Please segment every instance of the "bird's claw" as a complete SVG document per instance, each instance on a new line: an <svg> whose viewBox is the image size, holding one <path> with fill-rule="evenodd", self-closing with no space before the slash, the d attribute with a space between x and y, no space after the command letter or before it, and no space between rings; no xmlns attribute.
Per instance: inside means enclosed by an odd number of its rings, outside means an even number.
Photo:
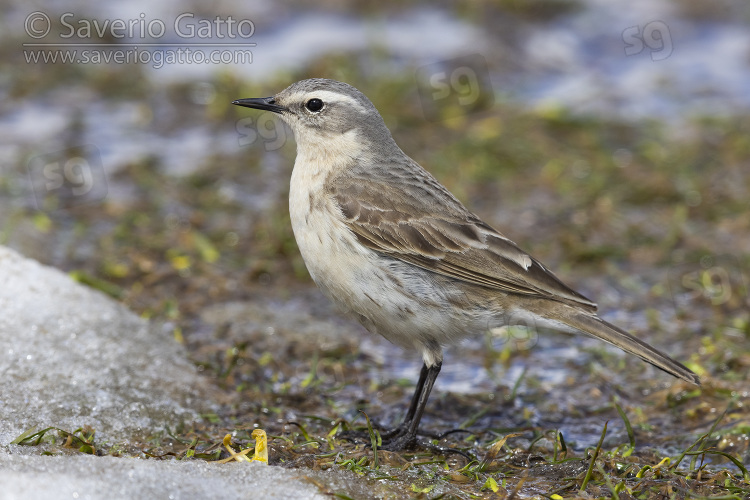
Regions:
<svg viewBox="0 0 750 500"><path fill-rule="evenodd" d="M448 454L452 453L461 455L469 460L474 459L471 455L459 449L437 445L425 439L421 439L416 435L409 434L405 428L400 426L381 433L380 435L382 444L377 449L394 452L400 452L420 448L425 449L438 454ZM368 444L372 441L368 431L360 431L350 430L338 433L337 437L351 442ZM459 430L453 430L438 436L440 437L455 432Z"/></svg>

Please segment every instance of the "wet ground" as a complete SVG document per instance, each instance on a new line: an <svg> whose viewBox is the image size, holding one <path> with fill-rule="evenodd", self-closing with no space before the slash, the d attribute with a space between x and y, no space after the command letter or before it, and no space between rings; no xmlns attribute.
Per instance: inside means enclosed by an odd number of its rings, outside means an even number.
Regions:
<svg viewBox="0 0 750 500"><path fill-rule="evenodd" d="M173 330L176 341L186 344L193 360L229 401L221 411L170 435L156 428L150 441L125 447L137 456L223 459L222 438L229 432L237 449L252 446L251 431L259 426L270 434L271 463L301 470L351 469L352 487L330 492L343 498L390 497L450 498L576 495L585 481L587 495L631 497L748 496L748 431L750 227L750 114L740 76L708 79L702 93L688 85L651 87L669 96L651 105L606 82L618 75L600 68L607 93L581 90L564 77L576 74L563 56L578 57L572 67L588 67L589 51L568 49L554 68L529 57L500 57L519 49L506 33L487 38L489 18L566 31L602 7L543 1L534 13L499 5L482 15L469 7L458 17L441 10L398 14L415 22L443 24L462 41L441 49L480 74L485 63L494 85L483 87L474 107L427 102L413 60L425 61L419 68L456 70L456 62L432 63L439 55L406 53L392 28L389 44L363 42L350 54L333 51L289 62L280 72L251 78L247 68L178 77L141 66L33 65L5 73L2 123L3 176L0 180L0 242L65 271ZM562 279L599 303L602 315L670 353L704 378L698 390L592 339L521 329L504 330L449 349L422 426L438 444L459 449L477 459L425 450L404 454L373 453L370 445L340 439L338 430L366 427L365 413L378 427L398 424L417 378L420 360L340 317L310 281L293 240L287 209L288 180L296 151L291 133L272 118L228 105L232 99L270 94L309 76L326 76L350 82L372 98L402 148L428 169L474 211L555 270ZM46 166L82 157L93 187L84 195L49 188ZM698 38L716 49L741 20L720 9ZM675 56L656 69L682 83L686 61ZM670 33L676 39L697 15L685 4ZM624 75L644 71L632 56L619 58ZM541 27L524 54L545 54ZM334 26L358 14L348 12L326 18ZM599 39L595 29L572 45ZM262 36L278 36L282 26L272 25ZM259 41L257 72L267 57ZM632 25L655 21L645 13ZM583 106L570 96L589 96ZM545 85L520 89L531 80Z"/></svg>

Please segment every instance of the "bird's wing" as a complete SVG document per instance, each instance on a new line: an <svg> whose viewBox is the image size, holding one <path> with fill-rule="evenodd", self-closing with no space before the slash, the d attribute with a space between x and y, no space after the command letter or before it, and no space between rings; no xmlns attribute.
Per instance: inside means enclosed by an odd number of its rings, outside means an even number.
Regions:
<svg viewBox="0 0 750 500"><path fill-rule="evenodd" d="M389 256L434 272L467 282L512 293L544 297L573 304L588 311L596 311L596 304L567 286L539 262L516 246L513 242L469 212L454 196L417 163L408 165L390 165L388 170L349 170L346 175L338 176L327 183L329 194L338 205L348 227L365 246Z"/></svg>

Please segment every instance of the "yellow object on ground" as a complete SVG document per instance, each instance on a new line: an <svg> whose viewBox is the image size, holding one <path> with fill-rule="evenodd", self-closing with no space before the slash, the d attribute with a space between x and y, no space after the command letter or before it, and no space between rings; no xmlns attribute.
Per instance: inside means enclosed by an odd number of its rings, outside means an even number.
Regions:
<svg viewBox="0 0 750 500"><path fill-rule="evenodd" d="M226 463L232 461L232 460L249 462L256 461L266 464L268 464L268 460L267 437L266 432L260 429L257 429L252 432L251 436L256 440L254 455L251 459L246 456L252 450L249 448L236 452L232 449L231 444L232 434L227 434L223 440L223 444L231 456L222 460L216 462L221 463Z"/></svg>
<svg viewBox="0 0 750 500"><path fill-rule="evenodd" d="M256 439L255 450L253 460L268 464L267 436L265 431L260 429L256 429L252 432L251 436Z"/></svg>

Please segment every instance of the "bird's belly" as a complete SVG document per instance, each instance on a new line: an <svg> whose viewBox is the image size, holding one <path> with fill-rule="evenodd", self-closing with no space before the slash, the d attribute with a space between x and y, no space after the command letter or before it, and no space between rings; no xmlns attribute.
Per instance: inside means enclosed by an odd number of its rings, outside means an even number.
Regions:
<svg viewBox="0 0 750 500"><path fill-rule="evenodd" d="M365 324L365 318L361 317L376 307L375 301L367 298L386 294L389 287L387 274L378 266L374 253L361 245L356 239L355 235L340 221L324 209L319 209L300 214L292 214L292 226L301 255L311 276L320 289L344 311L354 315Z"/></svg>
<svg viewBox="0 0 750 500"><path fill-rule="evenodd" d="M401 346L415 348L422 352L423 356L440 352L440 346L452 343L486 328L489 320L479 310L467 301L466 294L445 282L444 278L417 267L377 253L362 245L342 221L325 205L308 211L291 206L292 225L299 248L310 275L322 291L344 312L355 318L371 332L376 333Z"/></svg>

